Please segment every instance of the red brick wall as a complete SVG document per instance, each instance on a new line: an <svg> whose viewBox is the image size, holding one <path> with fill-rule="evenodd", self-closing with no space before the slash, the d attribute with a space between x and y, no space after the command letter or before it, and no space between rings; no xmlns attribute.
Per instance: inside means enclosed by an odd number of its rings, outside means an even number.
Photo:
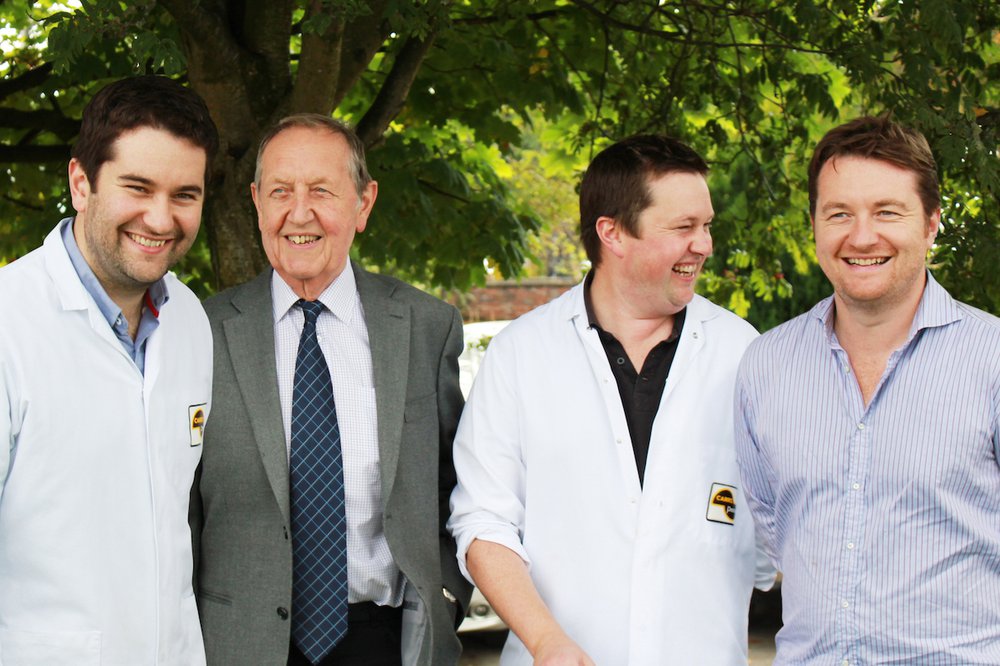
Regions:
<svg viewBox="0 0 1000 666"><path fill-rule="evenodd" d="M522 314L557 297L577 283L572 280L561 278L537 278L518 281L502 281L492 282L483 287L472 288L468 292L452 295L448 300L459 308L466 323L480 321L504 320L513 319Z"/></svg>

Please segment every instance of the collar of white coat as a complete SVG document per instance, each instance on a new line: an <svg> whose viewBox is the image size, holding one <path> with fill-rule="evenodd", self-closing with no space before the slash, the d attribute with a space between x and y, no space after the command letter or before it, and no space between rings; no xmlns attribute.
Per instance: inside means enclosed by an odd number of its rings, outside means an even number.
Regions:
<svg viewBox="0 0 1000 666"><path fill-rule="evenodd" d="M717 318L720 313L720 308L701 296L696 294L687 306L687 311L682 338L691 338L695 340L703 340L705 322ZM568 291L560 300L560 315L573 322L579 331L589 330L589 324L584 297L584 280Z"/></svg>
<svg viewBox="0 0 1000 666"><path fill-rule="evenodd" d="M62 238L61 231L63 225L71 223L73 218L66 218L59 223L45 238L42 249L46 270L52 278L62 306L64 310L84 310L94 308L100 316L99 308L84 286L74 268Z"/></svg>

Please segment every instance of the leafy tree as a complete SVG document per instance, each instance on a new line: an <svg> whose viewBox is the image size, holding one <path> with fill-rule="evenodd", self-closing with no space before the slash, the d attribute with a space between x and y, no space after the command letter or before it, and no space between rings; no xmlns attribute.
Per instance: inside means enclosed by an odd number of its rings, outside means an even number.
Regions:
<svg viewBox="0 0 1000 666"><path fill-rule="evenodd" d="M789 299L809 294L816 276L804 190L805 163L817 138L832 125L862 113L888 112L925 132L935 150L944 177L946 213L935 259L941 279L961 297L1000 311L1000 282L989 271L997 261L1000 177L997 154L1000 4L988 0L794 0L785 4L754 0L635 1L595 0L479 0L406 2L402 0L143 0L128 3L88 0L75 12L44 3L0 3L0 14L17 48L7 53L0 83L0 152L4 257L25 251L52 223L52 208L63 207L62 168L83 100L107 80L137 71L156 71L183 78L208 101L224 138L204 226L214 270L192 263L192 276L228 285L244 280L264 266L246 186L252 176L256 138L269 123L293 111L331 112L357 123L381 187L375 215L358 248L365 262L424 282L452 286L483 280L482 257L514 276L524 263L526 246L543 213L524 211L510 192L507 159L530 147L531 120L542 116L562 131L542 133L537 153L584 164L606 142L634 132L667 132L689 141L713 162L712 188L720 220L705 290L742 314L753 308L765 321Z"/></svg>

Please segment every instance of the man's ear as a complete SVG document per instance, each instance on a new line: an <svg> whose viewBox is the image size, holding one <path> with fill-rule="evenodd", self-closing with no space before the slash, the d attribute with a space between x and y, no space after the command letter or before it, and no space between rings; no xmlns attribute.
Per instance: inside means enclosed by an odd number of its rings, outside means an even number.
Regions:
<svg viewBox="0 0 1000 666"><path fill-rule="evenodd" d="M366 227L368 219L377 198L378 190L378 185L377 181L371 180L365 187L361 197L358 202L358 214L355 229L357 233L363 232Z"/></svg>
<svg viewBox="0 0 1000 666"><path fill-rule="evenodd" d="M626 233L618 223L613 218L606 216L601 216L596 220L595 229L598 237L605 251L617 257L622 257L624 253L622 245L622 236Z"/></svg>
<svg viewBox="0 0 1000 666"><path fill-rule="evenodd" d="M77 213L85 213L92 188L88 177L79 161L75 157L69 161L68 173L72 204Z"/></svg>
<svg viewBox="0 0 1000 666"><path fill-rule="evenodd" d="M927 231L928 239L928 249L932 246L940 227L941 208L939 207L928 216L928 227Z"/></svg>

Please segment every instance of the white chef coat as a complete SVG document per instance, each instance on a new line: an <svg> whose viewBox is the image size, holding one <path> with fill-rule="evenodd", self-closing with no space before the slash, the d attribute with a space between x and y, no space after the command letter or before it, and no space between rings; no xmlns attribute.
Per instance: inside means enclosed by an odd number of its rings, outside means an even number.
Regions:
<svg viewBox="0 0 1000 666"><path fill-rule="evenodd" d="M212 345L209 323L196 297L171 274L164 279L170 296L159 313L159 326L147 342L144 376L124 349L74 271L57 227L38 249L0 270L0 520L0 665L134 666L138 665L193 666L206 663L191 581L193 568L187 515L189 492L201 452L201 435L211 393Z"/></svg>
<svg viewBox="0 0 1000 666"><path fill-rule="evenodd" d="M756 331L740 318L696 295L691 303L653 428L644 485L640 487L632 445L617 385L596 331L589 328L581 285L515 321L491 341L460 422L454 454L459 483L452 496L451 530L456 537L463 574L469 576L464 557L474 538L499 543L518 553L528 564L533 583L563 629L600 666L662 666L666 664L745 665L747 661L747 613L758 561L760 587L770 587L774 573L755 547L753 524L741 490L733 443L732 402L737 364ZM512 631L500 659L504 666L533 664L529 653ZM735 517L730 523L724 500L712 501L727 490L735 504Z"/></svg>

